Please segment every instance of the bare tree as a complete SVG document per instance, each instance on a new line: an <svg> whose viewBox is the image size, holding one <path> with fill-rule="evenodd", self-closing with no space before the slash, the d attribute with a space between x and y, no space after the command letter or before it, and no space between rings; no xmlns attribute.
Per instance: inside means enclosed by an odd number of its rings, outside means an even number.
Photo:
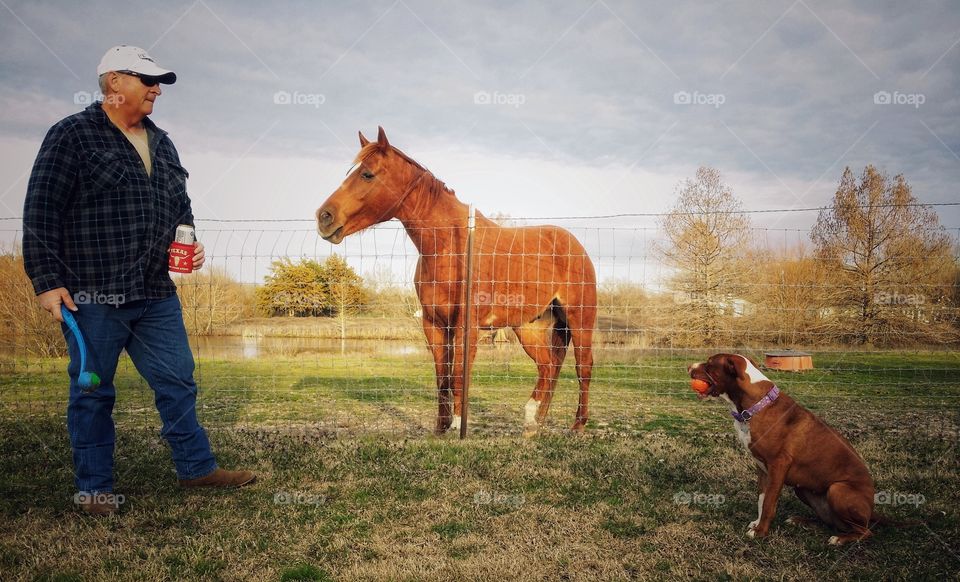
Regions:
<svg viewBox="0 0 960 582"><path fill-rule="evenodd" d="M0 321L4 322L4 333L0 339L0 347L11 352L23 350L28 354L42 356L60 356L66 354L66 344L60 327L50 315L39 306L32 284L24 270L22 252L18 247L9 252L0 249Z"/></svg>
<svg viewBox="0 0 960 582"><path fill-rule="evenodd" d="M939 324L936 306L945 285L950 285L943 276L956 268L950 239L932 208L919 204L902 174L891 178L869 164L857 181L849 167L845 169L831 206L821 212L811 234L818 258L833 269L838 298L836 323L840 337L863 345L915 343L919 341L941 341L950 339L941 333L945 328Z"/></svg>
<svg viewBox="0 0 960 582"><path fill-rule="evenodd" d="M238 281L232 278L224 267L211 267L185 276L176 277L175 281L182 305L184 322L189 333L195 335L214 335L232 323L252 315L253 309L251 305L252 293Z"/></svg>
<svg viewBox="0 0 960 582"><path fill-rule="evenodd" d="M497 212L487 217L500 226L507 227L516 227L523 226L525 221L512 217L509 213Z"/></svg>
<svg viewBox="0 0 960 582"><path fill-rule="evenodd" d="M679 300L674 320L681 335L692 334L686 341L713 343L720 339L727 313L732 310L732 303L743 280L736 271L737 259L746 248L749 240L750 222L730 188L723 182L719 170L707 167L699 167L694 180L686 180L678 185L678 198L672 210L660 220L667 239L666 243L659 246L659 250L668 265L676 271L669 284Z"/></svg>
<svg viewBox="0 0 960 582"><path fill-rule="evenodd" d="M763 246L757 246L746 253L741 270L750 272L751 282L744 291L744 295L756 308L755 315L743 321L742 338L754 345L758 343L791 346L822 344L823 336L829 336L828 315L830 307L835 304L830 282L831 274L820 261L816 260L808 248L802 244L778 250Z"/></svg>
<svg viewBox="0 0 960 582"><path fill-rule="evenodd" d="M369 294L369 301L364 310L368 314L383 318L413 318L420 306L416 293L412 285L405 279L400 279L402 273L398 275L388 264L380 263L364 275L363 282L363 287L367 289Z"/></svg>

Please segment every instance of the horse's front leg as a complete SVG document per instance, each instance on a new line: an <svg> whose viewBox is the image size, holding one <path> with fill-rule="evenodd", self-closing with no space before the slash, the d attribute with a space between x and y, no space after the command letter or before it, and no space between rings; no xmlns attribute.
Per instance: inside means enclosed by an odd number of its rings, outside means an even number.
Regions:
<svg viewBox="0 0 960 582"><path fill-rule="evenodd" d="M450 428L452 421L451 398L452 378L452 334L448 334L448 328L436 324L424 316L423 327L428 345L434 359L438 401L439 407L435 430L436 435L442 434Z"/></svg>
<svg viewBox="0 0 960 582"><path fill-rule="evenodd" d="M471 373L473 363L476 355L478 332L478 328L472 325L469 331L467 352L464 349L464 331L462 325L455 328L452 350L454 355L452 368L453 404L453 418L450 428L456 430L460 429L462 417L462 399L464 384L464 367L466 366L467 374Z"/></svg>

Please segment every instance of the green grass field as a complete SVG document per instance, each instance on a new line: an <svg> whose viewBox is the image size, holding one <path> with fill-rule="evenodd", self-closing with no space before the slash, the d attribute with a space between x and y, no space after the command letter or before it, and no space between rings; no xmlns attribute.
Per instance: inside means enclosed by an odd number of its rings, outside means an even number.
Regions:
<svg viewBox="0 0 960 582"><path fill-rule="evenodd" d="M65 430L64 360L3 360L0 381L0 512L0 578L32 580L362 580L647 579L960 579L960 480L957 445L960 422L960 357L955 353L816 354L817 371L769 374L781 387L847 435L865 459L884 498L898 502L878 507L895 518L923 520L923 525L907 528L884 527L868 541L840 548L827 545L828 529L784 524L786 516L810 512L786 490L769 538L751 541L743 533L757 514L753 465L733 435L725 406L697 401L687 386L684 365L698 356L609 351L599 358L592 393L592 422L583 438L564 431L572 421L577 389L566 367L546 431L532 440L520 439L522 407L533 385L535 370L517 351L489 349L478 359L471 399L471 437L466 441L430 435L435 409L431 363L417 350L405 356L349 352L342 356L303 353L284 358L200 360L197 373L201 389L199 408L222 466L253 468L261 477L255 486L232 492L181 492L177 486L150 393L127 363L118 374L116 492L125 495L121 515L102 520L83 516L74 509L70 452Z"/></svg>

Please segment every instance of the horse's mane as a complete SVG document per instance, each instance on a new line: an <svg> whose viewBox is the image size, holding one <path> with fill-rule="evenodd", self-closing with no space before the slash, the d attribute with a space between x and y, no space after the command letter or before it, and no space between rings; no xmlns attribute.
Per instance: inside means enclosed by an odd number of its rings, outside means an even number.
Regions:
<svg viewBox="0 0 960 582"><path fill-rule="evenodd" d="M433 195L444 193L452 195L456 193L418 162L397 148L391 145L390 150L412 165L416 168L428 174L425 178L427 182L426 187L429 193ZM380 144L374 141L369 143L362 147L355 159L354 164L362 163L374 154L382 151Z"/></svg>

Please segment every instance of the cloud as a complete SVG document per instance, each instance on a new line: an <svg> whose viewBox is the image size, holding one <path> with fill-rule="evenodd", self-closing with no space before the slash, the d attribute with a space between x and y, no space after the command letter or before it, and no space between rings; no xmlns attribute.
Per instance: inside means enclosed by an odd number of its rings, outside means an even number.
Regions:
<svg viewBox="0 0 960 582"><path fill-rule="evenodd" d="M210 213L299 213L301 192L326 192L337 183L354 152L357 129L372 133L380 123L409 154L442 171L442 177L459 191L514 215L541 211L548 197L553 216L662 206L673 184L703 164L716 166L733 180L747 207L817 205L828 201L843 168L877 164L892 174L904 172L922 201L951 201L960 173L960 106L956 71L959 16L947 1L912 8L898 3L822 2L641 4L620 2L461 4L442 11L422 0L353 3L349 6L204 2L173 4L128 3L109 10L39 2L9 4L50 50L13 18L0 23L0 135L6 144L37 143L53 120L74 111L73 94L95 89L94 66L108 45L123 41L148 47L160 63L176 69L181 81L164 89L153 118L173 136L198 184L231 168L211 193ZM873 95L879 90L925 94L923 107L876 105ZM724 97L720 106L675 103L677 92ZM320 104L276 104L277 92L323 96ZM0 171L11 180L24 171L22 155L0 159ZM507 95L503 103L476 103L476 94ZM960 226L960 212L940 209L945 224ZM262 208L263 192L272 188L280 202ZM109 31L129 29L137 21L135 34L109 40ZM592 192L588 209L576 196Z"/></svg>
<svg viewBox="0 0 960 582"><path fill-rule="evenodd" d="M93 94L89 92L70 95L53 95L36 90L22 88L15 90L10 87L0 86L0 127L4 128L4 134L9 135L21 134L36 137L35 131L39 128L47 129L57 121L82 109L86 104L74 103L74 97L81 102Z"/></svg>

